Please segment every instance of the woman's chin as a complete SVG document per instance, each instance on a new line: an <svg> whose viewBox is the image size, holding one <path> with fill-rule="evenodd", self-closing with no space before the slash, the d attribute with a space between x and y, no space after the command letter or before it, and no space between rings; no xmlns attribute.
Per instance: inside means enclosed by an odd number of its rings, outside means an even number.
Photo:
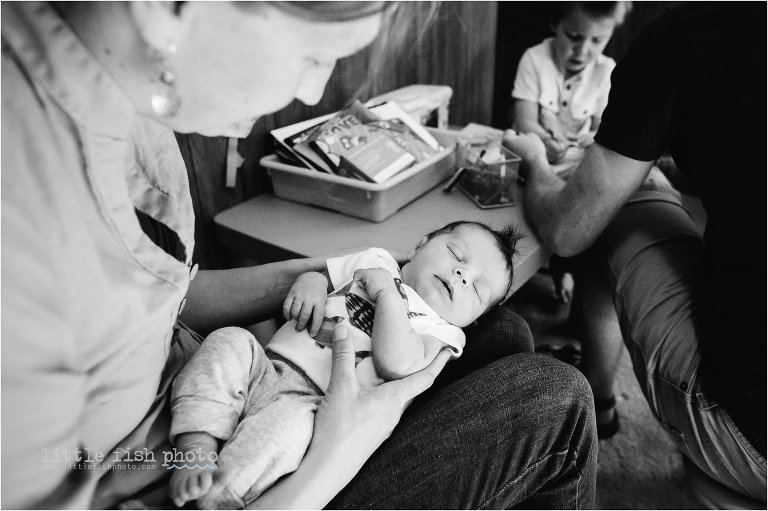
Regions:
<svg viewBox="0 0 768 511"><path fill-rule="evenodd" d="M242 121L226 125L218 124L217 125L209 124L202 126L195 126L189 125L179 126L180 123L166 122L174 131L181 133L195 133L203 136L210 137L245 138L250 134L255 123L258 119L258 117L246 121Z"/></svg>
<svg viewBox="0 0 768 511"><path fill-rule="evenodd" d="M211 136L223 136L231 138L246 138L251 132L255 123L259 117L235 123L228 126L223 132L216 135L208 135Z"/></svg>

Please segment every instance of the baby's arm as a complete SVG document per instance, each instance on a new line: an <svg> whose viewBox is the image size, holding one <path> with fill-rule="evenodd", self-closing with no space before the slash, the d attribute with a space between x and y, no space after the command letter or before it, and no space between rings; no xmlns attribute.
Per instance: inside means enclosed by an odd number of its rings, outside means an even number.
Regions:
<svg viewBox="0 0 768 511"><path fill-rule="evenodd" d="M564 133L560 122L555 114L545 109L541 109L537 103L527 100L515 99L515 112L513 129L522 133L534 133L540 137L544 143L547 150L547 158L552 163L556 163L562 160L568 147L568 141Z"/></svg>
<svg viewBox="0 0 768 511"><path fill-rule="evenodd" d="M363 287L374 302L376 308L372 333L372 357L374 365L379 375L386 380L399 379L426 367L446 345L433 336L418 334L411 325L405 301L398 290L390 273L381 268L355 270L354 280Z"/></svg>
<svg viewBox="0 0 768 511"><path fill-rule="evenodd" d="M310 325L308 332L313 337L317 335L323 320L327 295L329 291L329 279L326 271L322 273L318 272L305 272L298 277L289 291L283 303L283 314L286 320L296 319L296 330L300 331Z"/></svg>

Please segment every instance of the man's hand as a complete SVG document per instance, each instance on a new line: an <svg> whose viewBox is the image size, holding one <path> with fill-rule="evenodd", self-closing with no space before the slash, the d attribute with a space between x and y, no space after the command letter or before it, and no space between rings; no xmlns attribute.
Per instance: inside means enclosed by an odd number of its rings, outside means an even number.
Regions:
<svg viewBox="0 0 768 511"><path fill-rule="evenodd" d="M362 287L374 302L378 302L379 294L388 290L397 291L392 275L383 268L370 268L368 269L359 269L354 272L353 278L355 282Z"/></svg>
<svg viewBox="0 0 768 511"><path fill-rule="evenodd" d="M545 145L537 135L532 133L522 134L518 134L512 130L507 130L504 135L502 141L503 145L522 158L524 163L530 167L537 166L548 167L547 152Z"/></svg>
<svg viewBox="0 0 768 511"><path fill-rule="evenodd" d="M308 332L312 337L317 335L323 320L327 293L328 281L325 276L317 272L307 272L298 277L289 291L283 303L283 315L286 320L296 319L296 330L300 331L306 328L309 322L311 326Z"/></svg>

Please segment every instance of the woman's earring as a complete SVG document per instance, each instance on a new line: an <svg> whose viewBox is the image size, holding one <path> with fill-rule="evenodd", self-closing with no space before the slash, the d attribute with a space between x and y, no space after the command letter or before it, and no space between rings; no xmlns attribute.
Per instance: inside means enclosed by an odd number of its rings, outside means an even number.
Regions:
<svg viewBox="0 0 768 511"><path fill-rule="evenodd" d="M181 105L181 101L175 89L175 75L171 69L170 62L171 58L176 52L176 44L169 44L167 55L160 54L159 61L160 74L159 79L162 89L163 90L151 96L151 105L155 114L163 118L169 118L175 116L178 112Z"/></svg>

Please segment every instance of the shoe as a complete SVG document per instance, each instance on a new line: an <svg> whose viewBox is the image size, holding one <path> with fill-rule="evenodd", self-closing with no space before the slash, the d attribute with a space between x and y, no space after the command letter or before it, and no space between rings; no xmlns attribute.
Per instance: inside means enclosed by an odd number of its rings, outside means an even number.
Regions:
<svg viewBox="0 0 768 511"><path fill-rule="evenodd" d="M613 395L609 398L594 398L595 408L596 414L600 412L606 412L614 408L613 418L608 423L597 423L597 434L599 439L608 439L616 435L620 428L619 415L617 410L615 410L616 402L615 398Z"/></svg>

